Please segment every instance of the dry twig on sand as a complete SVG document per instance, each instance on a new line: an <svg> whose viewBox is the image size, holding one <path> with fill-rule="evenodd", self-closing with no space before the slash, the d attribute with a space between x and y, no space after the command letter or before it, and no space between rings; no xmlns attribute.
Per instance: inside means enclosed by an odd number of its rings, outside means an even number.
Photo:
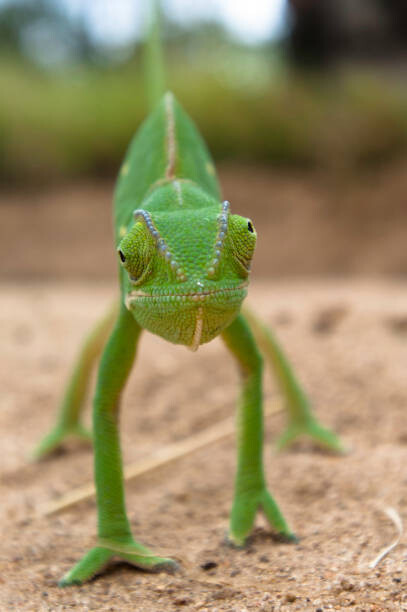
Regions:
<svg viewBox="0 0 407 612"><path fill-rule="evenodd" d="M173 461L186 456L202 448L220 440L234 433L235 429L235 417L231 417L207 429L184 440L166 446L161 448L149 458L132 464L128 466L124 469L124 480L128 481L155 469L166 465ZM95 492L95 487L93 483L73 489L55 501L45 504L38 509L39 516L48 516L60 513L65 511L77 504L94 496ZM282 411L283 407L278 397L273 402L273 403L265 408L265 417L273 415Z"/></svg>
<svg viewBox="0 0 407 612"><path fill-rule="evenodd" d="M401 518L397 511L391 507L387 507L382 511L386 514L396 527L397 535L396 539L388 546L384 548L374 560L369 564L369 568L375 568L394 548L398 545L403 534L403 526Z"/></svg>

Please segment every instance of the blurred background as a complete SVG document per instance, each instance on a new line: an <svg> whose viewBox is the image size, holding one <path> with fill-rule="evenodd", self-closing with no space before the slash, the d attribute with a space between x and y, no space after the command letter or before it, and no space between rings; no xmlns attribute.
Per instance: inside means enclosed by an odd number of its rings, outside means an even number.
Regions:
<svg viewBox="0 0 407 612"><path fill-rule="evenodd" d="M407 218L407 2L401 0L197 0L163 0L163 33L168 85L197 123L217 163L225 197L230 200L234 211L252 216L260 235L254 270L258 276L345 275L384 275L404 278L407 274L406 222ZM11 281L67 279L114 279L116 266L111 227L111 201L115 176L132 135L147 113L142 68L142 45L149 1L145 0L0 0L0 276Z"/></svg>

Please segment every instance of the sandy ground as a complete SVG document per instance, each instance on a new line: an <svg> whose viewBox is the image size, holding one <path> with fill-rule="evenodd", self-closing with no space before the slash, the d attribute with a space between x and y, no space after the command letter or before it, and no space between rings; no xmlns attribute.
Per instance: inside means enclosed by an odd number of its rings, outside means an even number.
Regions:
<svg viewBox="0 0 407 612"><path fill-rule="evenodd" d="M375 570L368 565L395 536L395 528L382 509L391 505L405 521L407 517L407 374L407 284L379 281L320 282L316 281L254 284L249 299L274 327L323 421L335 429L352 449L348 456L338 458L314 449L307 440L276 456L272 451L272 441L283 425L283 416L270 417L267 424L266 460L269 484L301 542L293 546L275 541L261 518L246 550L232 550L223 544L232 491L235 456L233 436L129 483L126 501L135 535L157 551L172 554L182 565L177 574L149 574L121 564L81 588L57 589L56 582L95 540L95 505L90 500L57 517L38 518L38 507L92 478L92 453L85 447L73 447L39 464L28 464L26 454L50 425L79 339L115 293L113 285L84 283L3 285L1 291L0 333L2 352L0 373L1 395L0 423L2 456L0 486L1 507L0 610L26 611L93 610L169 611L174 610L226 611L327 610L383 611L407 610L405 538ZM147 334L124 398L122 428L125 463L149 457L159 446L184 439L233 414L238 381L234 365L218 340L200 349L196 356ZM277 393L267 372L266 401L271 402Z"/></svg>

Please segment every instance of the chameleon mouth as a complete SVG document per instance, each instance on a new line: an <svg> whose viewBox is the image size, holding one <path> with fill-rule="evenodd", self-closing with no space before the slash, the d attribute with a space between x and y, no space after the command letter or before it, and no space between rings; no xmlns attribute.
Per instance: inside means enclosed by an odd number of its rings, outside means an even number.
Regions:
<svg viewBox="0 0 407 612"><path fill-rule="evenodd" d="M176 303L185 302L203 302L209 298L213 297L217 298L228 297L241 297L244 289L249 285L246 282L234 287L227 287L220 289L193 291L185 293L172 293L162 294L156 293L152 294L139 290L135 290L129 293L126 297L126 305L128 306L135 301L140 302L148 302L152 301L161 302L172 302Z"/></svg>

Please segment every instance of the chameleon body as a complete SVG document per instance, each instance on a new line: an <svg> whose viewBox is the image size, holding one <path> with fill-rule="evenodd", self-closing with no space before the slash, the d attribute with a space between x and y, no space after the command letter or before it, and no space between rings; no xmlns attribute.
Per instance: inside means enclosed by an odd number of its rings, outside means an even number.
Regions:
<svg viewBox="0 0 407 612"><path fill-rule="evenodd" d="M133 364L141 332L145 329L171 342L184 345L192 350L220 335L237 362L241 376L241 390L238 406L237 469L228 536L231 544L243 545L252 528L258 510L262 509L271 526L280 534L290 539L294 537L267 488L263 466L262 378L263 360L256 338L273 367L288 406L289 423L280 441L280 447L305 432L335 451L343 450L341 444L334 434L320 426L312 414L308 401L271 332L251 312L241 313L241 305L246 295L251 261L256 243L256 234L251 220L231 213L229 202L222 202L214 166L206 147L195 126L171 93L167 93L141 127L133 140L121 169L115 196L115 237L119 263L120 298L110 312L86 340L67 388L57 425L38 447L36 457L46 455L69 436L87 437L80 418L91 369L103 347L94 399L93 430L98 516L98 542L61 580L60 585L80 584L99 572L115 556L144 569L171 566L174 561L156 555L134 539L126 513L118 425L120 396Z"/></svg>

